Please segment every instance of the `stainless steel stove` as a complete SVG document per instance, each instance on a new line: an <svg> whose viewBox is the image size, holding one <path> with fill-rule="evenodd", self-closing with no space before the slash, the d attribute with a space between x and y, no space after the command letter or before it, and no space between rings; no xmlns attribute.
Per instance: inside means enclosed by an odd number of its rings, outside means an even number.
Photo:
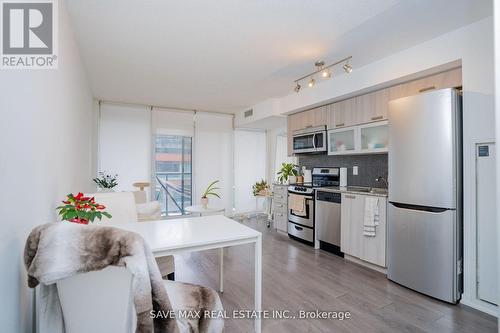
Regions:
<svg viewBox="0 0 500 333"><path fill-rule="evenodd" d="M315 203L315 189L325 187L338 186L340 170L339 168L313 168L312 175L312 183L297 184L293 184L288 187L289 197L289 207L291 195L300 195L305 201L305 211L301 212L294 211L290 209L288 211L288 233L291 238L304 242L311 245L315 245L316 236L315 235L314 209Z"/></svg>

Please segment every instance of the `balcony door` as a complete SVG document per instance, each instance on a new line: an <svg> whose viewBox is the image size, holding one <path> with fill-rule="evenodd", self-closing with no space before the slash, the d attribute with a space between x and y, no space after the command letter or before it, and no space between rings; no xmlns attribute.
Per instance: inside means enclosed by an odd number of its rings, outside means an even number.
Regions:
<svg viewBox="0 0 500 333"><path fill-rule="evenodd" d="M155 136L155 152L154 156L155 170L155 197L161 204L163 216L176 216L185 214L185 208L192 204L192 137L179 135L160 135Z"/></svg>

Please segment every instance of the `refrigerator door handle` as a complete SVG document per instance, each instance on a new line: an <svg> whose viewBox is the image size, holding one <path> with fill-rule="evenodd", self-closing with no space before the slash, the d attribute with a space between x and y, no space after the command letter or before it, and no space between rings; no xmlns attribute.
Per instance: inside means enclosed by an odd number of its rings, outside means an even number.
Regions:
<svg viewBox="0 0 500 333"><path fill-rule="evenodd" d="M442 213L450 209L447 208L433 207L415 205L411 204L407 204L394 202L389 203L398 208L412 210L429 212L436 213Z"/></svg>

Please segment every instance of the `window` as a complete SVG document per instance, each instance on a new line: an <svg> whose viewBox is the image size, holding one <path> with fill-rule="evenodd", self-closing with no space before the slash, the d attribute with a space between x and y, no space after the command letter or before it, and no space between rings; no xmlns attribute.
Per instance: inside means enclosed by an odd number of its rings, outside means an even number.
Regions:
<svg viewBox="0 0 500 333"><path fill-rule="evenodd" d="M155 187L155 198L161 203L163 216L172 216L183 215L186 207L192 205L192 137L179 135L164 135L160 134L155 136L155 153L154 157L155 169L154 181Z"/></svg>

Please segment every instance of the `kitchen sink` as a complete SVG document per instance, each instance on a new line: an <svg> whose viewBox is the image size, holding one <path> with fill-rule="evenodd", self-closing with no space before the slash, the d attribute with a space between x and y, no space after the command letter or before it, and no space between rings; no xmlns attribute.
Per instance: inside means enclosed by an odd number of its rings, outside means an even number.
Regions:
<svg viewBox="0 0 500 333"><path fill-rule="evenodd" d="M348 186L347 189L349 191L357 192L370 193L372 189L373 188L368 187L354 186Z"/></svg>
<svg viewBox="0 0 500 333"><path fill-rule="evenodd" d="M387 195L388 191L387 189L383 188L376 188L357 186L348 186L347 189L347 191L358 192L365 193L378 194L383 195Z"/></svg>
<svg viewBox="0 0 500 333"><path fill-rule="evenodd" d="M388 194L388 190L385 188L372 188L370 192L370 193L375 194L387 195Z"/></svg>

